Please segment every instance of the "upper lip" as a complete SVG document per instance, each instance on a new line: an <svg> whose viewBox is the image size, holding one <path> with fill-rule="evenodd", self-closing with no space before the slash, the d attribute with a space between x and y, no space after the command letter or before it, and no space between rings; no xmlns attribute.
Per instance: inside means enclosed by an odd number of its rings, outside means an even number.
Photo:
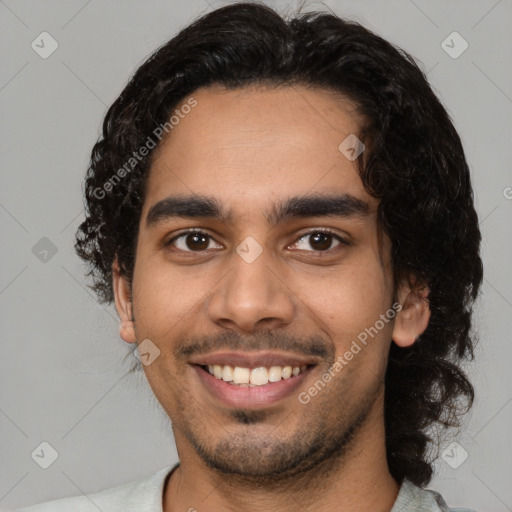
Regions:
<svg viewBox="0 0 512 512"><path fill-rule="evenodd" d="M246 352L229 352L225 351L192 357L189 362L196 365L218 365L223 366L227 365L248 368L279 366L285 366L300 367L306 365L310 365L317 364L317 358L312 356L306 357L291 353L270 351Z"/></svg>

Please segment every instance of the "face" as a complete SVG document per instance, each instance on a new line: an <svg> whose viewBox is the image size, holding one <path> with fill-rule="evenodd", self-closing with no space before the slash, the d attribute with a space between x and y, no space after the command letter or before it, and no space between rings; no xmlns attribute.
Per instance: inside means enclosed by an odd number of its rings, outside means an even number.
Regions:
<svg viewBox="0 0 512 512"><path fill-rule="evenodd" d="M179 121L157 152L149 174L140 224L130 302L129 285L116 274L115 282L117 310L126 321L133 310L134 333L122 335L126 341L146 344L158 357L142 367L157 398L171 419L181 460L196 460L222 472L260 477L303 470L343 452L360 429L370 421L382 421L383 380L395 321L388 314L394 298L389 239L379 235L376 213L378 202L366 192L354 164L337 148L348 135L358 133L360 123L349 101L330 93L298 87L226 90L216 86L195 91L196 106ZM363 345L365 328L372 332Z"/></svg>

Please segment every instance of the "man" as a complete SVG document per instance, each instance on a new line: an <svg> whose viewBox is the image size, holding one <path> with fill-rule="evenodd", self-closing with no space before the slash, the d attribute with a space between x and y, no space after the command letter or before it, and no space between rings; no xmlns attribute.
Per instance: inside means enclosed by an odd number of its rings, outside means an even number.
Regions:
<svg viewBox="0 0 512 512"><path fill-rule="evenodd" d="M102 302L115 301L124 342L137 344L147 381L171 420L180 463L141 480L85 497L65 499L25 509L29 511L286 511L402 512L452 510L438 493L424 489L434 473L428 455L433 428L457 425L457 416L472 405L474 389L457 364L472 356L471 309L481 284L480 233L462 144L447 114L411 57L361 26L327 14L311 14L286 21L267 6L240 3L211 12L182 31L145 62L107 113L102 137L94 147L86 182L87 215L77 234L76 252L91 265L94 288Z"/></svg>

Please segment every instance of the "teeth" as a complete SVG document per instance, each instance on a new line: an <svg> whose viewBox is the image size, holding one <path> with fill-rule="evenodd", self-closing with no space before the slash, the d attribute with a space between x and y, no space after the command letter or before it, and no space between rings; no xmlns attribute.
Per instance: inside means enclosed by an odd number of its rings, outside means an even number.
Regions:
<svg viewBox="0 0 512 512"><path fill-rule="evenodd" d="M213 370L214 368L213 375L218 379L222 379L223 370L221 366L219 365L214 365ZM209 366L209 372L212 373L212 372Z"/></svg>
<svg viewBox="0 0 512 512"><path fill-rule="evenodd" d="M282 373L281 368L280 366L272 366L274 367L270 367L269 374L269 381L272 382L276 382L280 380L281 380Z"/></svg>
<svg viewBox="0 0 512 512"><path fill-rule="evenodd" d="M254 385L263 385L267 384L269 379L268 376L268 370L264 367L258 367L260 368L255 368L251 370L250 377L250 383Z"/></svg>
<svg viewBox="0 0 512 512"><path fill-rule="evenodd" d="M297 376L302 372L306 370L306 366L298 367L287 366L283 367L279 366L273 366L269 368L263 367L252 368L238 367L215 365L208 365L208 371L218 379L221 379L234 385L240 385L259 386L274 382L278 382L282 379L288 379L293 376Z"/></svg>
<svg viewBox="0 0 512 512"><path fill-rule="evenodd" d="M222 368L222 380L229 382L233 380L233 368L230 366L227 365Z"/></svg>
<svg viewBox="0 0 512 512"><path fill-rule="evenodd" d="M282 369L282 377L283 379L287 379L291 377L292 373L292 368L291 366L287 366Z"/></svg>
<svg viewBox="0 0 512 512"><path fill-rule="evenodd" d="M248 384L250 379L250 370L247 368L235 367L234 369L233 376L233 380L235 384Z"/></svg>

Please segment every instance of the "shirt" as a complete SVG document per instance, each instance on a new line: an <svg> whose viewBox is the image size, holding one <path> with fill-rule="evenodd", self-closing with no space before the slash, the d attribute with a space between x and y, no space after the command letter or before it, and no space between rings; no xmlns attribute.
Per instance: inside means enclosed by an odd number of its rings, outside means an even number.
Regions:
<svg viewBox="0 0 512 512"><path fill-rule="evenodd" d="M114 487L86 496L59 499L17 510L11 512L98 512L98 508L103 512L163 512L163 494L165 482L168 475L178 467L179 463L174 466L164 468L149 476L130 483ZM440 494L434 491L422 489L405 480L400 487L399 494L390 512L476 512L466 508L449 508Z"/></svg>

